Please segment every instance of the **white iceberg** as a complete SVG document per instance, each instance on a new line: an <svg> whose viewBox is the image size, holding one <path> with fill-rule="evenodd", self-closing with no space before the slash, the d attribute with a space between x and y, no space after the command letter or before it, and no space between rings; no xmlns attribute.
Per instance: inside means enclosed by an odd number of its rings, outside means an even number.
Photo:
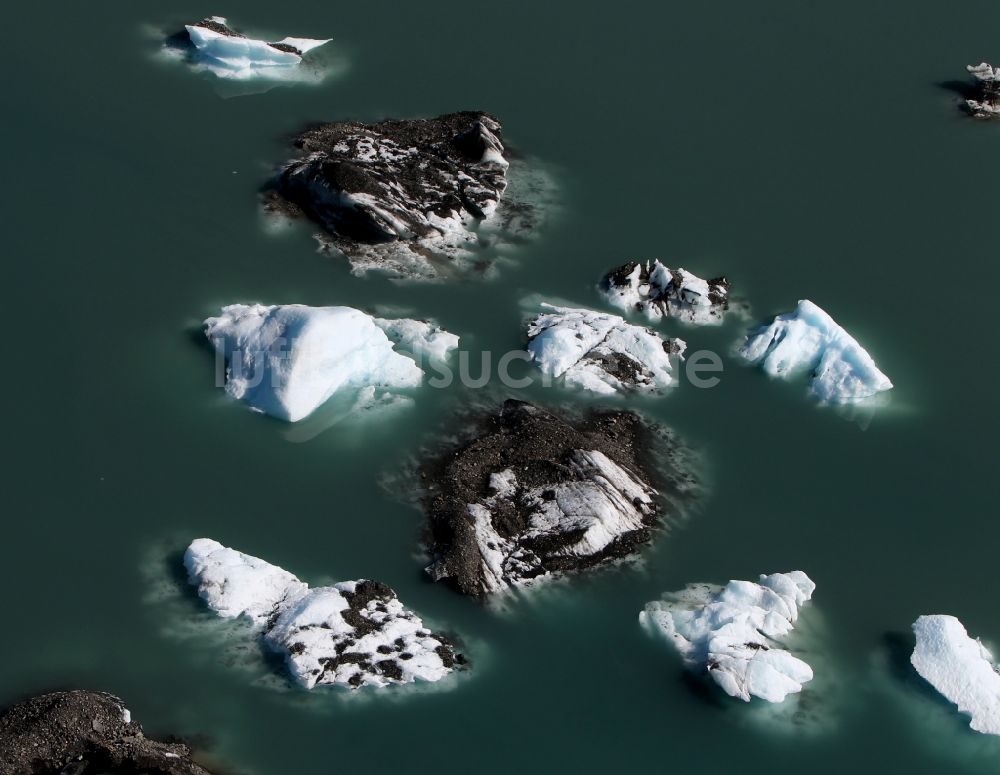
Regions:
<svg viewBox="0 0 1000 775"><path fill-rule="evenodd" d="M308 690L318 685L339 685L353 688L440 680L465 661L445 637L431 633L415 613L405 608L391 588L379 582L367 580L350 581L312 589L285 570L254 557L227 548L212 539L195 539L184 554L189 583L198 587L199 595L215 613L227 618L247 616L267 646L283 657L295 681Z"/></svg>
<svg viewBox="0 0 1000 775"><path fill-rule="evenodd" d="M397 350L411 356L419 363L426 361L440 363L446 362L451 351L457 349L459 342L458 336L443 330L438 326L426 321L407 319L394 319L374 318L373 322L380 328L395 345Z"/></svg>
<svg viewBox="0 0 1000 775"><path fill-rule="evenodd" d="M555 306L543 303L541 307L552 311L538 315L527 325L528 352L541 371L549 377L561 377L566 385L606 394L630 390L654 391L669 387L674 383L672 356L682 356L686 344L680 339L665 340L649 329L629 324L619 316L589 310Z"/></svg>
<svg viewBox="0 0 1000 775"><path fill-rule="evenodd" d="M913 625L917 643L911 657L911 662L917 672L941 694L957 706L960 712L971 716L970 726L973 730L987 734L1000 735L1000 675L992 654L978 639L971 638L958 618L946 615L925 615L919 617Z"/></svg>
<svg viewBox="0 0 1000 775"><path fill-rule="evenodd" d="M600 286L600 292L609 303L627 313L637 311L653 322L670 317L698 325L721 325L728 304L729 284L725 278L705 280L681 268L670 269L657 260L644 263L630 262L610 272Z"/></svg>
<svg viewBox="0 0 1000 775"><path fill-rule="evenodd" d="M351 390L355 392L371 387L393 389L416 387L422 382L423 372L413 359L397 352L384 327L415 355L426 353L443 359L458 343L459 338L421 321L377 319L350 307L310 307L302 305L232 305L224 307L220 315L204 321L205 334L225 361L226 392L257 410L291 422L302 420L339 391Z"/></svg>
<svg viewBox="0 0 1000 775"><path fill-rule="evenodd" d="M267 42L246 37L229 27L225 17L211 17L198 23L185 26L193 51L192 62L223 78L241 80L260 77L267 78L288 78L301 63L305 53L331 41L305 38L287 37L275 42Z"/></svg>
<svg viewBox="0 0 1000 775"><path fill-rule="evenodd" d="M739 350L741 356L752 363L760 365L769 375L783 377L809 369L813 372L811 391L822 401L834 403L854 403L894 387L888 377L880 371L867 351L823 310L811 301L801 299L795 311L776 316L773 322L750 332Z"/></svg>
<svg viewBox="0 0 1000 775"><path fill-rule="evenodd" d="M801 571L760 576L759 583L735 580L722 587L705 584L697 584L648 604L640 615L640 622L653 632L666 637L678 651L689 667L705 671L729 695L747 701L754 696L773 703L783 701L788 694L800 692L804 684L814 678L811 667L775 643L792 632L801 605L810 599L816 585Z"/></svg>

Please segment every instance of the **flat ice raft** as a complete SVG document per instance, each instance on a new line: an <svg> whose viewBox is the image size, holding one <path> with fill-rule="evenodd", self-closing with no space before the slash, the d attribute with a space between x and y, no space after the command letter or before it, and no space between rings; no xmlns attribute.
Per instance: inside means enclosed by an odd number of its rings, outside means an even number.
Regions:
<svg viewBox="0 0 1000 775"><path fill-rule="evenodd" d="M588 310L541 304L546 311L534 318L527 326L528 341L527 350L541 371L548 376L562 378L565 385L605 394L635 390L653 392L670 386L674 383L672 358L683 354L686 344L680 339L664 339L649 329L629 324L619 316Z"/></svg>
<svg viewBox="0 0 1000 775"><path fill-rule="evenodd" d="M316 39L287 37L275 42L267 42L250 38L232 29L225 18L216 16L185 26L192 48L192 58L195 64L202 66L220 77L240 80L261 77L286 78L300 65L306 52L328 43L329 39L320 40Z"/></svg>
<svg viewBox="0 0 1000 775"><path fill-rule="evenodd" d="M368 580L349 581L311 589L292 574L262 560L231 549L211 539L201 538L190 543L183 560L191 582L210 609L225 618L247 617L270 649L284 656L288 669L298 684L307 689L326 684L346 686L352 688L440 680L465 660L445 637L427 630L418 616L404 607L392 589L380 582Z"/></svg>
<svg viewBox="0 0 1000 775"><path fill-rule="evenodd" d="M225 360L227 393L250 404L256 410L293 422L303 419L339 391L411 388L420 385L424 373L416 361L443 360L458 344L459 338L427 322L407 319L392 320L376 318L350 307L310 307L302 305L251 305L237 304L224 307L220 315L203 322L206 336Z"/></svg>
<svg viewBox="0 0 1000 775"><path fill-rule="evenodd" d="M918 673L942 695L957 706L959 711L971 716L970 728L981 733L1000 735L1000 677L991 652L977 639L971 638L958 618L946 615L926 615L918 618L913 627L917 643L911 657L911 662Z"/></svg>
<svg viewBox="0 0 1000 775"><path fill-rule="evenodd" d="M649 603L640 614L640 622L653 632L664 636L673 644L689 667L705 671L729 695L747 701L754 696L772 702L782 702L788 694L800 692L804 683L813 679L813 673L809 665L778 646L775 642L792 632L800 606L811 598L816 585L801 571L760 576L759 583L735 580L722 587L706 584L694 584L679 592L668 595L662 600Z"/></svg>
<svg viewBox="0 0 1000 775"><path fill-rule="evenodd" d="M869 353L822 309L810 301L801 300L795 311L776 316L773 322L750 332L738 353L752 363L761 365L769 375L784 377L803 371L812 370L811 390L821 401L840 404L857 402L893 388L890 379L879 370Z"/></svg>

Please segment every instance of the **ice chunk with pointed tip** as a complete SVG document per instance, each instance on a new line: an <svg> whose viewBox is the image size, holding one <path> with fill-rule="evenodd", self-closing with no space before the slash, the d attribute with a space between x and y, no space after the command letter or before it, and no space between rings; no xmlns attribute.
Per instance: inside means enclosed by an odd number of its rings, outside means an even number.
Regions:
<svg viewBox="0 0 1000 775"><path fill-rule="evenodd" d="M287 37L275 42L267 42L250 38L232 29L224 17L212 17L185 27L194 53L193 58L195 63L223 78L242 80L258 77L284 78L300 64L305 53L329 42L329 39L323 40L293 37Z"/></svg>
<svg viewBox="0 0 1000 775"><path fill-rule="evenodd" d="M548 310L531 320L527 329L528 342L527 350L543 373L552 377L561 377L566 385L606 394L632 390L654 391L671 386L674 382L672 356L682 354L686 346L682 339L665 340L651 330L630 324L618 316L589 310L555 306L543 303L542 308Z"/></svg>
<svg viewBox="0 0 1000 775"><path fill-rule="evenodd" d="M958 618L947 615L925 615L919 617L913 625L917 643L911 657L911 662L917 672L941 694L958 707L959 712L971 716L970 728L981 733L1000 735L1000 675L992 654L978 639L971 638Z"/></svg>
<svg viewBox="0 0 1000 775"><path fill-rule="evenodd" d="M320 684L342 685L351 688L440 680L465 661L446 637L432 633L415 613L404 607L394 591L384 583L368 580L349 581L312 589L288 572L262 560L225 547L210 538L195 539L184 554L190 582L213 611L224 617L249 616L267 646L283 656L295 681L308 690Z"/></svg>
<svg viewBox="0 0 1000 775"><path fill-rule="evenodd" d="M226 361L226 393L249 404L257 410L291 422L302 420L339 391L373 387L390 389L411 388L421 384L423 373L413 359L397 352L383 328L388 328L409 350L444 357L459 339L425 322L376 320L361 311L347 307L310 307L302 305L232 305L224 307L220 315L204 321L205 334Z"/></svg>
<svg viewBox="0 0 1000 775"><path fill-rule="evenodd" d="M705 671L728 695L748 701L755 696L771 702L782 702L788 694L800 692L804 684L814 678L810 666L776 643L791 632L798 617L799 608L811 598L816 585L801 570L760 576L759 583L735 580L722 587L699 583L648 604L640 614L640 622L654 633L664 636L678 651L689 667Z"/></svg>
<svg viewBox="0 0 1000 775"><path fill-rule="evenodd" d="M247 617L256 625L263 624L280 609L305 593L308 587L291 573L255 557L230 549L211 539L203 538L194 540L185 552L184 563L191 583L197 585L199 595L214 612L225 618Z"/></svg>
<svg viewBox="0 0 1000 775"><path fill-rule="evenodd" d="M868 398L894 387L888 377L880 371L867 351L823 310L811 301L801 300L795 311L776 316L773 322L750 332L739 351L740 355L752 363L759 364L769 375L782 377L808 370L813 372L811 391L822 401L833 403L852 403Z"/></svg>

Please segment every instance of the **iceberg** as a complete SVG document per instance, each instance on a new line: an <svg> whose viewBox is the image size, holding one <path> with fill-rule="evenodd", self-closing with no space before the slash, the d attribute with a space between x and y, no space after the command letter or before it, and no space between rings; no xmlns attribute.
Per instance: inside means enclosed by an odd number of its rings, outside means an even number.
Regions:
<svg viewBox="0 0 1000 775"><path fill-rule="evenodd" d="M466 661L445 636L430 632L416 614L405 608L391 587L376 581L358 580L311 588L288 572L263 560L232 550L211 539L201 538L192 542L183 556L188 579L211 610L224 618L246 617L268 648L283 656L294 681L307 690L319 685L337 685L353 688L440 680Z"/></svg>
<svg viewBox="0 0 1000 775"><path fill-rule="evenodd" d="M426 571L435 580L446 580L469 596L482 598L634 556L652 537L660 512L656 493L637 455L648 454L652 439L639 417L628 411L597 413L574 425L531 404L508 399L498 414L484 419L482 433L457 448L450 447L424 467L421 478L430 488L424 505L428 514L431 562Z"/></svg>
<svg viewBox="0 0 1000 775"><path fill-rule="evenodd" d="M653 323L666 317L697 325L721 325L729 303L729 282L723 277L707 280L698 277L682 268L670 269L657 260L644 263L630 261L608 273L598 288L608 303L627 313L637 311Z"/></svg>
<svg viewBox="0 0 1000 775"><path fill-rule="evenodd" d="M224 17L214 16L184 27L191 47L190 58L193 64L222 78L240 80L259 78L283 79L292 77L308 51L328 43L329 39L321 40L305 38L287 37L275 42L267 42L250 38L232 29Z"/></svg>
<svg viewBox="0 0 1000 775"><path fill-rule="evenodd" d="M245 401L254 409L294 423L306 417L336 393L373 387L389 389L410 388L420 385L424 373L411 357L396 351L388 330L400 347L415 356L427 355L442 359L457 346L459 338L423 321L377 319L350 307L310 307L302 305L252 305L236 304L224 307L220 315L204 321L205 334L225 361L225 390L230 396Z"/></svg>
<svg viewBox="0 0 1000 775"><path fill-rule="evenodd" d="M317 237L323 251L345 255L356 275L378 270L396 278L439 280L455 274L484 274L489 269L487 257L476 251L487 231L495 239L497 230L531 228L533 206L524 201L505 201L509 166L499 121L486 112L466 111L425 119L389 120L373 123L346 121L322 124L306 131L294 141L300 155L284 165L264 196L264 211L290 218L307 217L322 229Z"/></svg>
<svg viewBox="0 0 1000 775"><path fill-rule="evenodd" d="M979 91L978 99L966 99L966 106L973 115L980 118L990 118L1000 116L1000 67L994 67L985 62L975 66L967 66L967 70L975 80Z"/></svg>
<svg viewBox="0 0 1000 775"><path fill-rule="evenodd" d="M686 344L680 339L663 339L651 330L629 324L619 316L589 310L555 306L543 303L542 308L552 311L540 314L529 322L527 329L527 351L544 375L562 379L565 385L605 394L634 390L653 392L669 387L674 383L672 358L683 354Z"/></svg>
<svg viewBox="0 0 1000 775"><path fill-rule="evenodd" d="M1000 675L992 654L978 639L971 638L958 618L946 615L923 615L912 626L917 641L910 660L916 671L945 698L957 706L959 711L971 717L970 727L975 731L1000 736Z"/></svg>
<svg viewBox="0 0 1000 775"><path fill-rule="evenodd" d="M811 392L823 402L843 404L857 402L893 388L892 382L877 367L869 353L822 309L810 301L801 300L795 311L776 316L773 322L750 332L738 353L751 363L759 364L769 375L783 377L806 370L812 370Z"/></svg>
<svg viewBox="0 0 1000 775"><path fill-rule="evenodd" d="M729 695L748 702L754 696L773 703L782 702L790 693L797 693L814 677L810 666L777 644L793 630L801 606L811 598L816 586L801 570L760 576L758 583L734 580L722 587L706 584L690 584L685 590L665 596L663 600L650 602L640 614L640 623L653 633L665 637L677 650L690 668L704 671Z"/></svg>

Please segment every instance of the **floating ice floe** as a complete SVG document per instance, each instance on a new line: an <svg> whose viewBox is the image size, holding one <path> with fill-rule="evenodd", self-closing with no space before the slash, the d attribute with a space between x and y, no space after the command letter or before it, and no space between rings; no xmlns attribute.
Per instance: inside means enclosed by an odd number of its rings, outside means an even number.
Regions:
<svg viewBox="0 0 1000 775"><path fill-rule="evenodd" d="M475 252L485 231L493 238L505 230L531 230L535 220L527 215L534 208L526 202L504 200L510 166L501 137L501 125L493 116L482 112L458 112L429 119L389 120L375 123L341 122L323 124L306 131L294 142L302 155L286 163L265 197L265 210L292 218L304 215L323 229L318 236L322 248L346 255L356 275L375 269L399 278L432 280L458 273L486 273L490 260Z"/></svg>
<svg viewBox="0 0 1000 775"><path fill-rule="evenodd" d="M237 80L245 80L257 78L272 79L287 79L296 77L296 72L307 52L328 43L330 39L320 40L305 38L287 37L275 42L267 42L250 38L232 29L225 18L214 16L185 27L190 46L189 59L198 68L207 70L222 78Z"/></svg>
<svg viewBox="0 0 1000 775"><path fill-rule="evenodd" d="M816 585L801 570L760 576L759 583L735 580L722 587L695 583L684 590L648 604L640 615L640 622L654 633L664 636L672 643L690 668L705 672L729 695L747 701L754 696L772 702L782 702L788 694L800 692L804 684L814 678L810 666L779 646L778 642L793 630L800 606L811 598Z"/></svg>
<svg viewBox="0 0 1000 775"><path fill-rule="evenodd" d="M946 615L923 615L912 625L917 641L910 661L918 673L942 695L957 706L960 712L971 716L970 726L973 730L987 734L1000 735L1000 675L992 654L978 639L971 638L958 618Z"/></svg>
<svg viewBox="0 0 1000 775"><path fill-rule="evenodd" d="M664 339L651 330L630 324L618 316L589 310L555 306L543 303L542 308L552 311L542 313L529 322L527 329L527 350L541 371L551 377L561 378L566 385L606 394L632 390L655 391L669 387L674 383L672 358L682 356L686 345L681 339Z"/></svg>
<svg viewBox="0 0 1000 775"><path fill-rule="evenodd" d="M378 319L350 307L310 307L302 305L234 305L224 307L220 315L204 321L205 334L226 362L226 393L260 411L291 422L302 420L339 391L360 391L367 388L396 389L419 386L424 373L413 359L424 356L443 359L458 343L459 338L423 321Z"/></svg>
<svg viewBox="0 0 1000 775"><path fill-rule="evenodd" d="M994 67L984 62L974 66L967 66L967 70L975 79L980 92L978 99L966 99L966 106L975 117L988 118L1000 116L1000 67Z"/></svg>
<svg viewBox="0 0 1000 775"><path fill-rule="evenodd" d="M419 616L405 608L391 588L379 582L367 580L350 581L312 589L291 574L260 559L229 549L213 540L204 538L193 541L183 557L191 585L196 585L200 596L213 611L226 618L247 616L267 646L283 657L295 681L308 690L318 685L339 685L352 688L440 680L465 661L448 639L425 628Z"/></svg>
<svg viewBox="0 0 1000 775"><path fill-rule="evenodd" d="M681 268L670 269L657 260L644 262L629 262L608 273L600 285L600 291L610 304L626 312L640 312L653 322L667 317L698 325L721 325L729 303L729 282L723 277L707 280L700 278Z"/></svg>
<svg viewBox="0 0 1000 775"><path fill-rule="evenodd" d="M465 594L481 597L634 555L650 539L659 514L655 492L635 455L650 444L639 417L629 412L611 412L593 416L575 426L530 404L509 399L475 439L457 449L450 449L426 468L424 479L431 488L427 503L433 561L427 572L436 580L447 579Z"/></svg>
<svg viewBox="0 0 1000 775"><path fill-rule="evenodd" d="M812 369L811 391L822 401L841 404L857 402L892 388L892 383L878 368L870 355L822 309L810 301L801 300L795 311L776 316L773 322L750 332L739 350L740 355L752 363L761 365L769 375L783 377Z"/></svg>

